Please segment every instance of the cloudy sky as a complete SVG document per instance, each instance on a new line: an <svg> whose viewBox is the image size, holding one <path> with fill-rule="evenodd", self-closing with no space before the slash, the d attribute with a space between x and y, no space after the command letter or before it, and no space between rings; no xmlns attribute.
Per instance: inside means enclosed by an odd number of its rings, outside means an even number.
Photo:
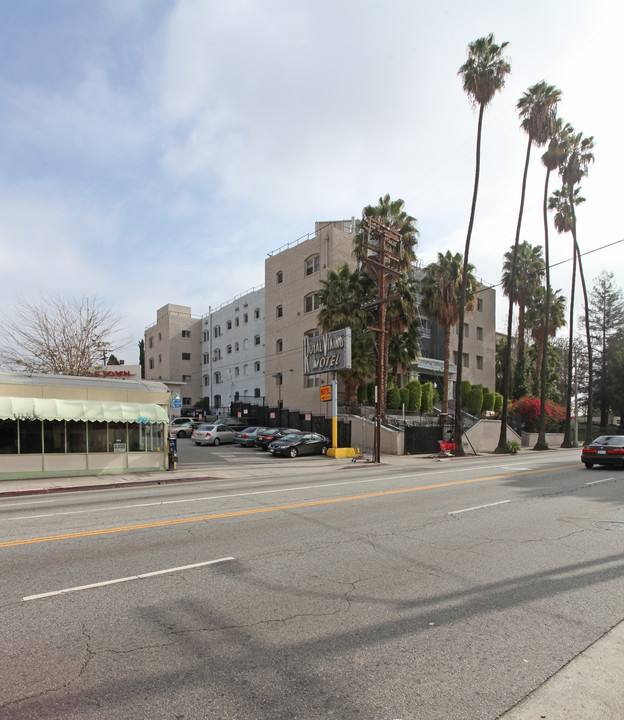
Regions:
<svg viewBox="0 0 624 720"><path fill-rule="evenodd" d="M619 286L624 286L624 234L621 221L622 165L621 36L624 7L610 0L535 1L459 0L155 0L0 0L0 310L10 317L21 296L35 302L47 294L96 297L120 316L128 346L117 355L130 363L138 362L137 342L167 302L190 305L196 316L263 281L267 253L314 230L314 222L361 217L362 208L386 194L404 199L407 211L419 220L419 258L426 264L448 249L463 253L472 192L477 115L463 92L457 70L465 60L468 42L493 31L497 42L507 41L512 75L485 115L480 189L470 257L478 276L493 286L500 282L502 258L515 236L526 142L514 106L526 88L543 79L563 90L559 114L579 131L594 136L596 161L581 188L587 202L578 210L578 235L589 285L604 270L612 271ZM542 202L544 171L534 150L521 239L543 245ZM571 239L551 232L553 284L569 295ZM497 294L498 330L506 330L507 300Z"/></svg>

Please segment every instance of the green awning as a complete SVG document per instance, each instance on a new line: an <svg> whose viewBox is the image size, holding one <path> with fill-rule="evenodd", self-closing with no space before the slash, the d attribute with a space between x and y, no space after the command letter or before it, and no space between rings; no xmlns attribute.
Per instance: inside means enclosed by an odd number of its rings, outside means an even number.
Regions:
<svg viewBox="0 0 624 720"><path fill-rule="evenodd" d="M0 397L0 419L45 420L103 421L116 422L169 423L167 411L157 404L120 402L71 400L9 397Z"/></svg>

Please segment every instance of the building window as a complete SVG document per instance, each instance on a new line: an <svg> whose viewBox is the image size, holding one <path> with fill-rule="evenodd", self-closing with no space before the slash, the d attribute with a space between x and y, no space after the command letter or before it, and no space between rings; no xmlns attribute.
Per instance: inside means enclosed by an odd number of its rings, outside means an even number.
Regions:
<svg viewBox="0 0 624 720"><path fill-rule="evenodd" d="M279 318L283 316L283 307L282 305L278 305L276 308L276 317Z"/></svg>
<svg viewBox="0 0 624 720"><path fill-rule="evenodd" d="M203 382L204 386L208 386L209 384L209 377L208 375L204 375L203 378Z"/></svg>
<svg viewBox="0 0 624 720"><path fill-rule="evenodd" d="M214 384L221 384L222 380L221 379L221 373L219 372L215 372L214 375Z"/></svg>
<svg viewBox="0 0 624 720"><path fill-rule="evenodd" d="M234 348L237 353L239 350L239 342L236 342Z"/></svg>
<svg viewBox="0 0 624 720"><path fill-rule="evenodd" d="M191 331L187 330L182 330L182 338L190 338L191 336Z"/></svg>
<svg viewBox="0 0 624 720"><path fill-rule="evenodd" d="M254 338L254 345L260 345L261 339L260 335L256 335Z"/></svg>
<svg viewBox="0 0 624 720"><path fill-rule="evenodd" d="M469 368L469 356L467 353L463 353L463 367L468 368Z"/></svg>
<svg viewBox="0 0 624 720"><path fill-rule="evenodd" d="M232 328L232 321L230 320L229 319L226 323L226 328L227 330L231 330Z"/></svg>
<svg viewBox="0 0 624 720"><path fill-rule="evenodd" d="M158 340L161 341L162 339L162 334L160 331L158 334Z"/></svg>
<svg viewBox="0 0 624 720"><path fill-rule="evenodd" d="M235 402L239 402L240 398L240 395L238 391L236 391L234 395L234 400Z"/></svg>
<svg viewBox="0 0 624 720"><path fill-rule="evenodd" d="M220 408L221 406L221 396L219 395L215 395L214 398L214 407L216 408Z"/></svg>
<svg viewBox="0 0 624 720"><path fill-rule="evenodd" d="M483 299L479 298L477 298L477 311L482 312L483 310Z"/></svg>
<svg viewBox="0 0 624 720"><path fill-rule="evenodd" d="M203 364L208 364L209 362L209 353L203 353Z"/></svg>
<svg viewBox="0 0 624 720"><path fill-rule="evenodd" d="M260 388L255 388L254 391L254 397L257 398L261 397L260 392Z"/></svg>
<svg viewBox="0 0 624 720"><path fill-rule="evenodd" d="M260 318L260 309L258 308L257 307L254 311L254 319L256 319L256 320Z"/></svg>
<svg viewBox="0 0 624 720"><path fill-rule="evenodd" d="M162 362L162 356L163 355L159 354L158 359L159 364L163 363Z"/></svg>
<svg viewBox="0 0 624 720"><path fill-rule="evenodd" d="M221 359L221 352L219 348L218 348L214 350L213 355L213 361L217 361Z"/></svg>
<svg viewBox="0 0 624 720"><path fill-rule="evenodd" d="M209 340L209 332L207 331L203 331L202 336L203 343L204 342L208 342Z"/></svg>
<svg viewBox="0 0 624 720"><path fill-rule="evenodd" d="M466 323L464 323L464 337L467 338L469 337L469 325Z"/></svg>
<svg viewBox="0 0 624 720"><path fill-rule="evenodd" d="M154 339L153 336L150 336L148 343L149 348L153 348L153 343Z"/></svg>
<svg viewBox="0 0 624 720"><path fill-rule="evenodd" d="M477 355L476 358L476 366L478 370L483 370L483 357Z"/></svg>
<svg viewBox="0 0 624 720"><path fill-rule="evenodd" d="M153 358L150 358L149 361L149 369L154 369L155 363Z"/></svg>
<svg viewBox="0 0 624 720"><path fill-rule="evenodd" d="M231 354L232 352L232 347L231 345L227 345L226 348L226 354Z"/></svg>
<svg viewBox="0 0 624 720"><path fill-rule="evenodd" d="M476 339L480 341L483 341L483 328L481 327L477 327L476 330Z"/></svg>
<svg viewBox="0 0 624 720"><path fill-rule="evenodd" d="M192 398L188 397L183 397L182 400L182 405L184 406L188 406L192 405Z"/></svg>
<svg viewBox="0 0 624 720"><path fill-rule="evenodd" d="M182 381L186 383L188 383L192 381L192 379L191 375L183 375L182 377Z"/></svg>
<svg viewBox="0 0 624 720"><path fill-rule="evenodd" d="M277 284L281 284L283 281L283 273L281 270L276 273L276 282Z"/></svg>
<svg viewBox="0 0 624 720"><path fill-rule="evenodd" d="M237 366L235 367L235 371L234 373L236 377L238 377L240 373L239 371L239 367Z"/></svg>
<svg viewBox="0 0 624 720"><path fill-rule="evenodd" d="M311 338L319 336L320 332L318 329L313 329L304 333L305 336Z"/></svg>
<svg viewBox="0 0 624 720"><path fill-rule="evenodd" d="M308 258L305 263L305 275L308 276L313 274L319 271L320 267L320 258L318 254Z"/></svg>
<svg viewBox="0 0 624 720"><path fill-rule="evenodd" d="M221 333L220 326L215 326L213 329L213 337L216 338L220 337Z"/></svg>
<svg viewBox="0 0 624 720"><path fill-rule="evenodd" d="M321 383L321 379L320 375L315 375L313 376L306 376L304 380L304 387L307 388L319 387Z"/></svg>
<svg viewBox="0 0 624 720"><path fill-rule="evenodd" d="M319 305L318 297L318 293L312 293L304 297L304 308L306 313L314 311L318 309Z"/></svg>
<svg viewBox="0 0 624 720"><path fill-rule="evenodd" d="M280 353L283 349L283 343L282 339L278 339L276 342L276 352Z"/></svg>
<svg viewBox="0 0 624 720"><path fill-rule="evenodd" d="M246 312L243 316L243 322L246 323L248 322L248 315Z"/></svg>
<svg viewBox="0 0 624 720"><path fill-rule="evenodd" d="M182 360L191 360L191 354L189 353L182 353Z"/></svg>
<svg viewBox="0 0 624 720"><path fill-rule="evenodd" d="M235 327L238 327L239 325L239 317L236 317L235 320Z"/></svg>
<svg viewBox="0 0 624 720"><path fill-rule="evenodd" d="M260 362L258 360L254 365L254 371L256 372L260 372L261 366Z"/></svg>

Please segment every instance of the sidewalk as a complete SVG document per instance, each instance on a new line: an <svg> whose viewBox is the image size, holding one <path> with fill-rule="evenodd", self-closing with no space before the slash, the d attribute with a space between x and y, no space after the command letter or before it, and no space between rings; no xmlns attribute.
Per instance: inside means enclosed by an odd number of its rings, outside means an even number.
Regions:
<svg viewBox="0 0 624 720"><path fill-rule="evenodd" d="M622 720L624 716L624 619L577 656L515 706L500 716L498 720ZM292 463L267 459L267 463L242 465L222 463L206 466L205 470L196 468L131 474L10 480L0 482L0 499L26 495L62 492L200 481L211 479L232 479L270 477L291 474L293 469ZM458 458L441 458L437 455L399 456L383 455L380 464L342 460L322 462L305 462L305 473L324 474L329 468L333 470L366 469L387 466L399 468L430 467L437 463L453 463L478 459L483 456L468 455Z"/></svg>

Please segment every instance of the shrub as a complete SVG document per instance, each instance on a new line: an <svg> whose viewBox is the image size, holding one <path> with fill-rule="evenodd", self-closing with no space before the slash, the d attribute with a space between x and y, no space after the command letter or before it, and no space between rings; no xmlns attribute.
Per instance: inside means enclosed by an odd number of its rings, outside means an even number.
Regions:
<svg viewBox="0 0 624 720"><path fill-rule="evenodd" d="M405 409L407 411L409 408L409 390L406 388L401 388L400 391L401 407Z"/></svg>
<svg viewBox="0 0 624 720"><path fill-rule="evenodd" d="M401 398L399 390L394 386L388 387L387 396L387 408L394 410L400 409L401 405Z"/></svg>
<svg viewBox="0 0 624 720"><path fill-rule="evenodd" d="M466 406L471 413L478 416L481 412L481 409L483 405L483 397L482 386L476 385L471 388L471 389L466 399Z"/></svg>
<svg viewBox="0 0 624 720"><path fill-rule="evenodd" d="M490 411L494 410L495 394L490 392L486 389L484 392L483 398L482 411Z"/></svg>
<svg viewBox="0 0 624 720"><path fill-rule="evenodd" d="M539 423L539 418L541 405L539 397L526 397L518 400L511 405L511 411L520 414L522 418L523 429L528 432L537 432ZM551 403L546 403L546 431L559 431L565 419L565 408Z"/></svg>
<svg viewBox="0 0 624 720"><path fill-rule="evenodd" d="M375 406L375 392L376 382L372 381L367 384L367 404Z"/></svg>
<svg viewBox="0 0 624 720"><path fill-rule="evenodd" d="M421 412L426 413L431 413L433 409L433 386L431 382L427 382L422 385L421 408Z"/></svg>
<svg viewBox="0 0 624 720"><path fill-rule="evenodd" d="M502 412L503 402L503 398L502 394L495 392L497 393L494 393L495 398L494 403L494 410L496 414L496 415L500 416L501 412Z"/></svg>
<svg viewBox="0 0 624 720"><path fill-rule="evenodd" d="M413 380L408 383L406 387L409 393L409 399L408 410L414 412L420 412L421 406L422 384L417 380Z"/></svg>
<svg viewBox="0 0 624 720"><path fill-rule="evenodd" d="M469 381L463 380L461 385L462 389L462 407L467 408L467 400L471 389L471 385Z"/></svg>

